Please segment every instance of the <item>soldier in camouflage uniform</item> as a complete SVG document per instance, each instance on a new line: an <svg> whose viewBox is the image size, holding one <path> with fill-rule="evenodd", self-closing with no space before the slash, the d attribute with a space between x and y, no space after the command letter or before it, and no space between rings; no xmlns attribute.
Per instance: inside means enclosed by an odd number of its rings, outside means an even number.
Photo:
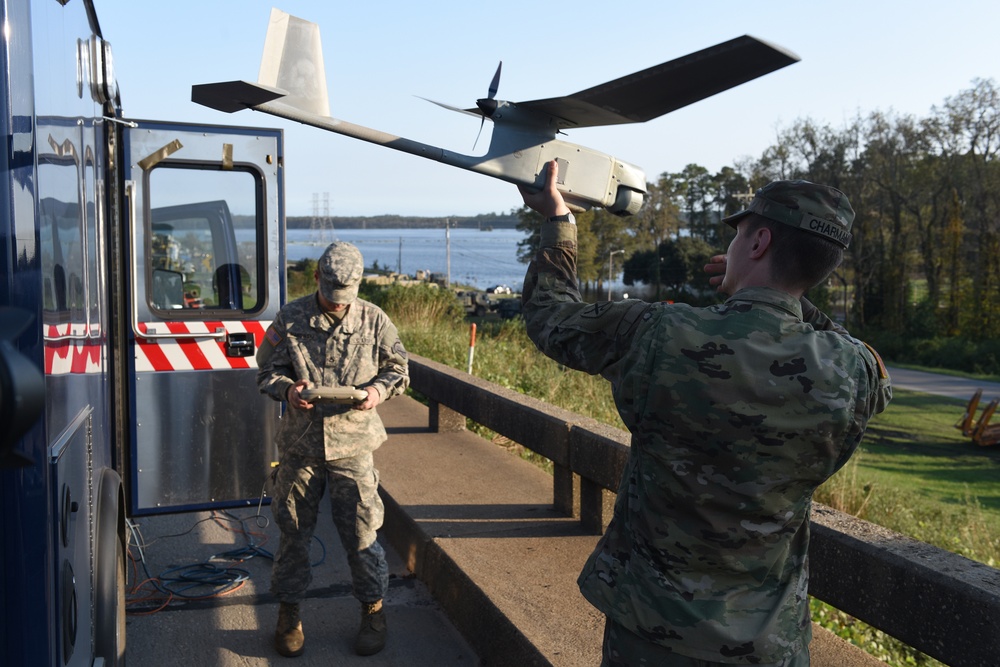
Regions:
<svg viewBox="0 0 1000 667"><path fill-rule="evenodd" d="M632 435L630 453L619 488L612 522L578 578L583 596L607 616L603 665L702 666L724 664L808 666L811 628L807 595L810 506L813 490L846 463L859 443L871 416L882 411L892 396L888 376L876 353L802 298L805 291L823 280L841 262L854 214L844 194L832 188L801 181L777 181L759 190L748 209L725 220L738 231L726 254L714 257L706 269L713 284L730 297L724 304L705 308L633 300L588 304L582 302L576 279L576 225L556 186L557 165L549 165L546 186L539 192L521 191L526 204L548 217L541 230L541 246L527 272L522 299L529 336L544 353L564 365L609 379L618 411Z"/></svg>
<svg viewBox="0 0 1000 667"><path fill-rule="evenodd" d="M276 649L284 656L301 655L304 644L298 604L313 579L308 554L324 489L330 490L332 516L350 564L354 595L362 604L362 622L354 648L359 655L372 655L385 647L386 625L382 602L388 583L387 563L375 531L382 525L384 507L377 493L378 477L371 454L386 438L386 432L374 406L404 391L409 383L407 357L395 326L380 308L356 297L364 269L360 250L348 243L332 243L321 256L316 273L317 292L284 305L268 329L257 355L259 391L278 401L286 401L289 407L282 419L277 438L280 461L273 479L271 511L281 532L280 545L274 559L271 590L281 603L275 638ZM311 387L356 387L367 392L367 398L355 404L307 403L299 392Z"/></svg>

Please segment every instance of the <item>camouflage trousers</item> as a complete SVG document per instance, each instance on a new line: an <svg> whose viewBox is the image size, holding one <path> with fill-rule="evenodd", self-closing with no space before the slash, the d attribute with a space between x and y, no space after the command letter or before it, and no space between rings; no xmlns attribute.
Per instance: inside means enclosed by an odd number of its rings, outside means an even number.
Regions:
<svg viewBox="0 0 1000 667"><path fill-rule="evenodd" d="M604 635L602 667L733 667L732 663L720 663L693 658L677 654L669 648L649 642L607 618ZM776 663L757 663L753 667L809 667L810 661L808 646L796 655Z"/></svg>
<svg viewBox="0 0 1000 667"><path fill-rule="evenodd" d="M363 603L371 603L383 599L388 585L388 573L384 550L377 541L377 530L383 523L384 506L377 492L378 476L371 452L356 457L327 461L307 461L290 456L284 456L273 478L271 508L273 517L281 533L279 547L274 557L271 591L280 602L299 602L312 581L312 568L309 557L309 548L315 529L321 501L325 490L329 490L332 517L348 559L352 580L354 596Z"/></svg>

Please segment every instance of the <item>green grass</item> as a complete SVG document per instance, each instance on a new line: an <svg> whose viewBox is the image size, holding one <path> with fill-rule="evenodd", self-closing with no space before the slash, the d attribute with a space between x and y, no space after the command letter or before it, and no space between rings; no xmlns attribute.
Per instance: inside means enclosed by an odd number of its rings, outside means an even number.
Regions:
<svg viewBox="0 0 1000 667"><path fill-rule="evenodd" d="M885 412L873 418L859 451L847 466L819 489L815 499L896 531L994 566L1000 563L1000 446L978 447L954 425L962 418L965 406L956 400L897 389Z"/></svg>

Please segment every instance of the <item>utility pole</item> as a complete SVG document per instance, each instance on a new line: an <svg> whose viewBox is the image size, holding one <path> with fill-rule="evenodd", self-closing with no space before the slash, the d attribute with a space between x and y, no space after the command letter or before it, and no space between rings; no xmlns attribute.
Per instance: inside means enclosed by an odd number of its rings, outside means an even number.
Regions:
<svg viewBox="0 0 1000 667"><path fill-rule="evenodd" d="M609 262L608 285L608 300L611 301L612 299L612 288L613 266L613 255L620 253L624 254L624 249L619 249L617 250L613 250L609 252Z"/></svg>
<svg viewBox="0 0 1000 667"><path fill-rule="evenodd" d="M450 288L450 268L451 264L450 245L450 219L446 219L445 225L446 237L446 288Z"/></svg>

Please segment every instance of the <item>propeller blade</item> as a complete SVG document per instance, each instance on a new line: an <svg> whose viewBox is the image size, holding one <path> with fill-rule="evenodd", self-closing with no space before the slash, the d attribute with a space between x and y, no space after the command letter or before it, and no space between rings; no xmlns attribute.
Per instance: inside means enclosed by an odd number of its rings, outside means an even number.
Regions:
<svg viewBox="0 0 1000 667"><path fill-rule="evenodd" d="M494 99L498 91L499 81L501 73L502 65L502 61L500 61L497 69L491 82L488 92L488 99Z"/></svg>
<svg viewBox="0 0 1000 667"><path fill-rule="evenodd" d="M486 116L484 114L481 118L481 124L478 133L472 149L474 151L478 143L485 121Z"/></svg>
<svg viewBox="0 0 1000 667"><path fill-rule="evenodd" d="M481 117L483 113L478 113L467 109L463 109L434 100L420 96L415 96L417 97L431 103L446 109L476 117Z"/></svg>

